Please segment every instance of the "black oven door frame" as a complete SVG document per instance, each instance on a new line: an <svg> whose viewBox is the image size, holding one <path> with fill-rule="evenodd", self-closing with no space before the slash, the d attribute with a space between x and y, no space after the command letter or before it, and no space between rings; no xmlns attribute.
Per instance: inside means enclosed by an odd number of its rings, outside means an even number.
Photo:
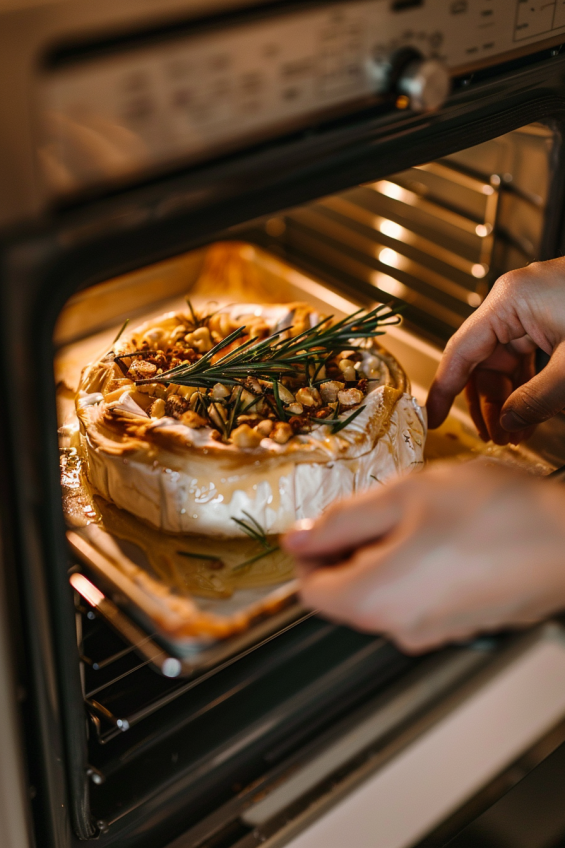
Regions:
<svg viewBox="0 0 565 848"><path fill-rule="evenodd" d="M23 709L30 777L37 789L34 805L39 844L53 848L66 848L85 838L97 837L100 844L128 846L165 844L171 833L164 815L157 814L159 800L168 818L180 827L184 803L182 786L163 786L151 802L103 833L90 818L84 717L77 660L74 615L67 575L68 560L59 491L56 421L52 367L52 336L56 318L69 296L82 288L207 243L243 223L466 148L535 121L549 122L561 135L565 124L565 58L551 51L467 82L461 80L447 106L436 115L362 115L296 138L290 138L183 173L53 211L44 221L5 235L0 243L2 392L5 400L2 421L2 507L3 567L9 577L13 600L10 611L27 701ZM562 245L563 153L557 145L543 259L556 254Z"/></svg>

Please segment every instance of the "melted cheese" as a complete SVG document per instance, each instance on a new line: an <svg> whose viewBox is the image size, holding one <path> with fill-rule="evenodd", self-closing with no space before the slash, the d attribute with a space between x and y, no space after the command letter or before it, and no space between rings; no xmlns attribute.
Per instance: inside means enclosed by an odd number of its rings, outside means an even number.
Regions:
<svg viewBox="0 0 565 848"><path fill-rule="evenodd" d="M99 392L108 367L103 360L85 369L77 404L91 484L108 500L164 531L234 537L242 534L233 519L248 513L269 533L282 533L297 519L315 517L336 500L381 483L395 475L422 466L426 429L424 414L413 397L404 390L407 382L397 362L378 346L363 355L379 358L381 365L371 381L362 412L337 435L323 425L282 445L265 437L257 448L245 450L210 439L210 428L192 429L172 418L152 419L127 395L109 405L117 416L140 425L135 435L124 435L107 426L107 406ZM288 318L287 307L256 308L272 327L282 328ZM153 321L152 326L161 326L168 317Z"/></svg>

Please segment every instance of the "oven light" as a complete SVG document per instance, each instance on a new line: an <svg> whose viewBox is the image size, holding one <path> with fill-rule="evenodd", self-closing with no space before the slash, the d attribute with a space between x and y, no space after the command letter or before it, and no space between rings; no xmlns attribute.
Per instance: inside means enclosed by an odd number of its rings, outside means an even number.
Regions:
<svg viewBox="0 0 565 848"><path fill-rule="evenodd" d="M390 276L379 272L374 272L371 276L370 280L372 284L388 294L401 299L411 299L411 293L407 286Z"/></svg>
<svg viewBox="0 0 565 848"><path fill-rule="evenodd" d="M400 201L406 200L408 193L400 186L387 180L382 180L373 185L375 189L382 194L392 199Z"/></svg>
<svg viewBox="0 0 565 848"><path fill-rule="evenodd" d="M398 253L390 248L385 248L381 250L378 256L379 261L389 266L399 268L401 258Z"/></svg>
<svg viewBox="0 0 565 848"><path fill-rule="evenodd" d="M94 607L98 607L103 599L104 601L104 595L83 575L79 573L75 573L70 576L70 582L74 589L89 603Z"/></svg>
<svg viewBox="0 0 565 848"><path fill-rule="evenodd" d="M481 279L485 277L488 272L489 268L486 264L478 263L473 265L471 270L472 274L475 278Z"/></svg>
<svg viewBox="0 0 565 848"><path fill-rule="evenodd" d="M480 238L484 238L488 236L492 233L492 225L488 224L480 224L476 226L475 231L476 235L480 237Z"/></svg>
<svg viewBox="0 0 565 848"><path fill-rule="evenodd" d="M400 240L405 233L405 228L393 221L388 219L385 219L380 222L379 228L380 232L384 235L396 240Z"/></svg>
<svg viewBox="0 0 565 848"><path fill-rule="evenodd" d="M476 292L470 292L467 297L468 304L472 307L477 307L481 304L483 299L481 295Z"/></svg>

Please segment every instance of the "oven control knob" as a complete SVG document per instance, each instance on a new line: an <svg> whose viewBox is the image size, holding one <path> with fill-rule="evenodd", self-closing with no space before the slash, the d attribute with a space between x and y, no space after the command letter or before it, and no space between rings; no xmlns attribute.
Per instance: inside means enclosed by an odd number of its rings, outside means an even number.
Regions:
<svg viewBox="0 0 565 848"><path fill-rule="evenodd" d="M398 93L408 98L410 108L416 111L423 112L435 111L441 107L449 95L451 84L450 74L446 66L441 62L435 59L413 59L402 71L397 80L395 88Z"/></svg>

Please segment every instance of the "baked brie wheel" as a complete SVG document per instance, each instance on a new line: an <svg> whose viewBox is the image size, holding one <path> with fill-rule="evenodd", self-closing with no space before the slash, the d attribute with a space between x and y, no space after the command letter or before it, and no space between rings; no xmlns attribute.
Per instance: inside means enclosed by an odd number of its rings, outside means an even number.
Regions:
<svg viewBox="0 0 565 848"><path fill-rule="evenodd" d="M376 340L382 326L398 320L386 306L353 315L339 322L322 318L306 303L262 306L238 303L213 314L196 313L190 304L186 313L172 312L151 320L120 337L110 350L83 370L76 400L90 483L103 497L163 531L235 537L244 534L236 520L248 516L267 533L283 533L295 520L316 516L335 500L386 481L390 477L422 465L426 428L422 411L413 397L401 366Z"/></svg>

